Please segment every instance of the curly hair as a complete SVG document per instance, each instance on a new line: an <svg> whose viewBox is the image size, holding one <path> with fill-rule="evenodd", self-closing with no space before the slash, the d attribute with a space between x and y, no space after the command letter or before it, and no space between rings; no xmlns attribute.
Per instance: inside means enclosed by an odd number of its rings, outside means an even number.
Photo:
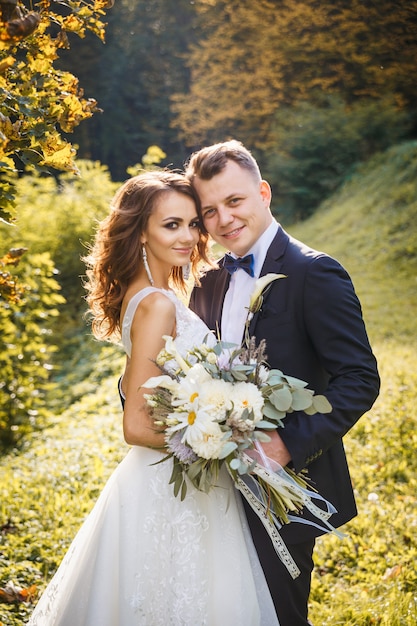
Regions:
<svg viewBox="0 0 417 626"><path fill-rule="evenodd" d="M146 229L149 218L162 195L172 192L181 193L191 198L198 209L199 199L190 182L182 174L164 170L156 170L142 173L128 180L119 188L112 201L110 213L99 225L92 245L88 254L83 259L87 267L86 273L87 277L84 285L88 293L86 297L92 319L92 332L98 339L109 339L120 335L120 312L123 299L129 285L136 274L139 265L143 263L140 236ZM191 255L191 270L197 284L199 284L200 260L210 264L208 257L208 236L200 231L200 238ZM171 280L176 287L185 290L185 283L182 267L174 267L171 272Z"/></svg>

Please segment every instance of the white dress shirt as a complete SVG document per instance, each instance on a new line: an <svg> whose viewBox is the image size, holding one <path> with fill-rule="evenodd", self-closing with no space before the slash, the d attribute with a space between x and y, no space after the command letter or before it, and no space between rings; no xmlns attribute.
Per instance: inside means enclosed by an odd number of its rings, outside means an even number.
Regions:
<svg viewBox="0 0 417 626"><path fill-rule="evenodd" d="M249 303L251 294L255 286L256 281L259 277L264 263L267 252L275 236L278 229L278 223L274 220L264 232L247 254L254 254L254 277L251 277L244 269L239 269L231 275L229 287L225 295L222 314L221 331L221 337L223 341L234 343L240 345L242 341Z"/></svg>

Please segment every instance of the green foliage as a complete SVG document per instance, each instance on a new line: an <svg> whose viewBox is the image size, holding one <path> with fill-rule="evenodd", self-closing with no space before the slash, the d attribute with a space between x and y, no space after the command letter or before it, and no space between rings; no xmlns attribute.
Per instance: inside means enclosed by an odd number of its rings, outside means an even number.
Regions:
<svg viewBox="0 0 417 626"><path fill-rule="evenodd" d="M97 163L86 161L77 161L80 176L74 177L68 174L62 174L58 179L33 172L22 177L16 183L19 210L18 217L13 228L0 224L0 232L3 244L9 247L26 246L31 253L49 253L58 271L56 278L61 286L63 295L66 299L65 314L60 320L61 332L62 325L79 328L84 308L84 291L80 277L85 274L85 267L80 257L86 254L86 246L92 239L96 223L108 213L110 202L118 185L112 182L107 168Z"/></svg>
<svg viewBox="0 0 417 626"><path fill-rule="evenodd" d="M375 152L382 151L404 138L411 129L411 121L406 111L399 111L391 99L378 101L361 101L349 107L338 98L325 98L320 107L304 102L294 107L278 109L271 135L271 147L263 157L265 163L262 169L265 176L277 191L275 195L275 205L286 220L304 219L315 211L319 204L336 190L357 163L365 161Z"/></svg>
<svg viewBox="0 0 417 626"><path fill-rule="evenodd" d="M76 149L61 134L71 132L82 121L91 117L97 108L95 99L85 99L76 77L71 73L57 69L56 62L60 49L69 47L68 33L75 33L82 38L88 30L104 40L104 24L101 19L110 3L106 0L76 0L70 3L54 2L57 10L53 10L50 0L44 0L36 4L37 11L32 10L33 2L0 2L0 221L11 222L14 213L16 189L16 171L27 165L43 171L55 170L77 172L74 160ZM5 298L10 290L6 276L0 285L0 294Z"/></svg>
<svg viewBox="0 0 417 626"><path fill-rule="evenodd" d="M52 354L55 349L51 335L50 319L58 315L57 306L65 300L58 292L59 287L54 277L53 265L48 254L25 256L17 269L25 289L24 298L16 302L10 301L0 305L0 369L1 373L0 392L0 447L8 447L20 443L23 437L34 427L42 424L47 412L45 401L50 379Z"/></svg>
<svg viewBox="0 0 417 626"><path fill-rule="evenodd" d="M359 516L345 527L346 537L341 541L335 537L329 536L319 539L315 555L316 566L311 597L311 621L322 626L347 625L413 626L417 621L417 604L415 593L417 586L417 543L415 533L415 495L417 487L416 434L417 344L405 346L396 341L388 341L375 346L383 381L382 392L371 412L360 420L346 439L347 454L351 460L352 477L359 508Z"/></svg>
<svg viewBox="0 0 417 626"><path fill-rule="evenodd" d="M360 168L341 188L339 192L325 202L315 215L304 222L291 226L291 234L318 249L327 251L342 262L354 278L354 283L361 300L369 334L372 339L395 339L406 342L415 339L415 316L409 312L417 310L417 284L414 278L417 273L417 243L416 226L417 204L417 142L406 142L375 156Z"/></svg>
<svg viewBox="0 0 417 626"><path fill-rule="evenodd" d="M173 116L171 109L171 96L174 91L187 89L188 72L184 63L189 43L196 36L193 21L195 6L187 0L118 0L109 15L106 31L106 46L100 46L90 37L73 43L71 48L77 52L62 55L63 66L78 76L86 91L93 93L98 100L103 113L77 129L74 136L79 144L81 157L96 159L108 165L114 179L121 180L126 177L126 167L138 162L148 146L154 144L161 146L169 154L165 163L175 162L176 168L181 166L187 154L171 124ZM81 68L79 64L80 58L84 60Z"/></svg>
<svg viewBox="0 0 417 626"><path fill-rule="evenodd" d="M417 619L415 594L417 545L415 526L417 399L417 319L411 312L417 307L416 198L417 143L407 143L375 157L309 220L290 229L295 236L338 257L351 274L361 301L372 344L378 359L382 381L381 394L371 411L365 415L345 438L360 515L345 527L346 537L325 536L318 541L311 599L311 621L319 626L414 626ZM121 413L116 384L123 360L117 347L83 342L79 356L80 367L73 361L68 363L68 372L62 371L62 396L52 398L66 408L58 418L51 412L48 429L34 435L22 454L11 453L1 459L0 512L1 537L0 564L0 588L11 580L25 589L36 583L39 593L45 588L82 521L91 509L107 478L126 452L121 433ZM0 622L12 626L21 626L33 610L29 603L11 605L0 604ZM77 400L71 403L71 388ZM92 345L95 354L88 355Z"/></svg>
<svg viewBox="0 0 417 626"><path fill-rule="evenodd" d="M15 276L11 273L10 269L17 266L22 256L26 250L26 248L15 248L10 250L7 254L0 258L0 296L4 297L8 301L15 302L22 296L22 287L18 285Z"/></svg>

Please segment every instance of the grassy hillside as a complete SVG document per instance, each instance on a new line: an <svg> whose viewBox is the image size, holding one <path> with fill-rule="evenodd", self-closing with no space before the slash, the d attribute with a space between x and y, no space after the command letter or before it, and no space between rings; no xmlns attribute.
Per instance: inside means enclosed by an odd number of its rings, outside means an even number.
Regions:
<svg viewBox="0 0 417 626"><path fill-rule="evenodd" d="M361 300L370 337L378 359L382 378L382 392L372 411L362 418L345 439L360 515L345 527L346 537L342 540L332 536L321 538L318 543L311 601L311 618L315 626L351 625L411 626L417 623L416 592L417 528L416 505L417 462L415 453L417 434L417 143L408 143L391 150L361 168L351 180L307 222L288 228L293 235L337 257L350 272ZM115 348L104 346L102 359L92 358L88 346L68 375L72 391L62 384L61 403L67 398L78 398L58 417L51 416L50 428L34 436L23 453L0 459L0 508L0 588L10 581L26 590L33 585L42 590L54 571L76 530L92 506L106 479L127 450L121 435L121 415L116 389L117 376L121 368L121 353ZM30 602L0 605L0 626L16 626L25 622L31 610Z"/></svg>
<svg viewBox="0 0 417 626"><path fill-rule="evenodd" d="M289 229L294 236L337 257L351 274L357 291L361 299L370 337L377 342L388 339L406 341L416 339L416 317L413 313L417 312L417 142L399 145L376 157L360 168L352 179L346 183L340 192L325 203L317 213L309 220Z"/></svg>
<svg viewBox="0 0 417 626"><path fill-rule="evenodd" d="M363 626L373 624L388 626L410 626L417 623L417 575L415 565L417 558L417 462L416 458L417 428L417 142L398 146L375 158L357 171L356 175L308 221L288 229L293 235L338 258L350 273L361 301L369 335L379 364L382 382L381 394L371 411L361 419L345 439L360 515L345 527L346 538L341 541L331 536L319 539L316 554L316 567L311 598L311 620L317 626Z"/></svg>

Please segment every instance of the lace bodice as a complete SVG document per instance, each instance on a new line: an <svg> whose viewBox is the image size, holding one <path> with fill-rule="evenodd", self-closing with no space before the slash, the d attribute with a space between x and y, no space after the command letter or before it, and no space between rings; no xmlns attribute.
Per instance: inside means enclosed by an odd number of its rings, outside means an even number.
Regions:
<svg viewBox="0 0 417 626"><path fill-rule="evenodd" d="M152 293L159 292L165 295L175 304L176 310L176 345L180 354L184 355L191 346L201 343L210 332L208 328L200 318L192 311L177 297L173 291L151 287L147 287L134 295L130 300L127 307L122 324L121 342L127 354L130 358L132 347L130 333L132 322L137 308L140 302L147 296Z"/></svg>

